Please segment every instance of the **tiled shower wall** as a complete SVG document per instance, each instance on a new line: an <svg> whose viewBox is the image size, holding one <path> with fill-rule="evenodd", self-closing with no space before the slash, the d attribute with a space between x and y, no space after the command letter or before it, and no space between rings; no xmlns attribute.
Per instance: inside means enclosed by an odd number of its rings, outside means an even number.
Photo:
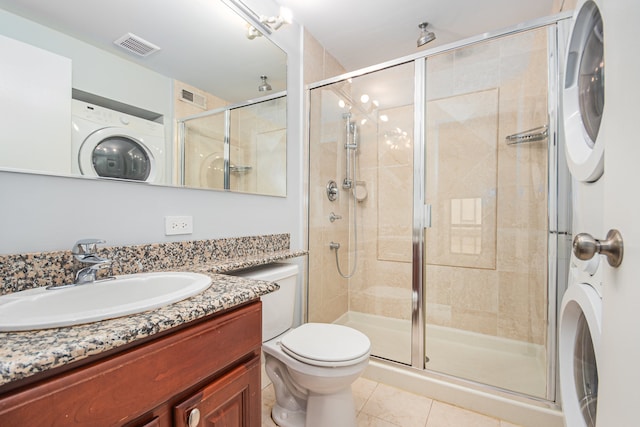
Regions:
<svg viewBox="0 0 640 427"><path fill-rule="evenodd" d="M547 304L547 140L508 146L505 137L547 124L547 29L540 29L432 57L427 62L427 200L434 205L433 227L426 232L426 313L427 323L539 344L545 343ZM446 143L455 143L455 149L447 148Z"/></svg>
<svg viewBox="0 0 640 427"><path fill-rule="evenodd" d="M347 198L343 196L331 203L326 196L326 185L329 180L334 180L340 184L341 176L338 172L345 159L338 160L337 140L341 137L339 124L325 122L324 129L312 128L312 141L318 141L319 134L327 132L332 136L319 141L318 150L312 150L309 161L320 172L311 174L309 178L309 204L314 207L309 213L309 250L313 255L309 260L309 281L322 286L308 286L308 300L313 302L306 307L309 321L322 322L331 322L348 311L348 281L340 277L335 267L335 254L329 248L329 241L346 242L348 234L348 215L344 215L342 220L330 222L329 217L331 212L338 214L348 211ZM305 31L304 40L304 68L305 84L316 82L347 72L322 46L315 38ZM319 120L321 112L321 103L312 101L310 115ZM342 265L346 265L348 245L344 244L340 254Z"/></svg>

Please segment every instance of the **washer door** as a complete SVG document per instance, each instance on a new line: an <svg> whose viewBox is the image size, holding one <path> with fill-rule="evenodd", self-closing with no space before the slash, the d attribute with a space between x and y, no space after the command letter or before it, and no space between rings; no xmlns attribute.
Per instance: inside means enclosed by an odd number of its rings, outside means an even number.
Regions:
<svg viewBox="0 0 640 427"><path fill-rule="evenodd" d="M138 139L127 133L127 129L113 128L103 128L89 135L81 145L78 156L80 171L82 175L130 180L154 182L156 173L156 162L150 150Z"/></svg>
<svg viewBox="0 0 640 427"><path fill-rule="evenodd" d="M224 153L212 153L203 160L200 167L200 182L196 185L199 187L215 189L224 189Z"/></svg>
<svg viewBox="0 0 640 427"><path fill-rule="evenodd" d="M598 138L604 106L604 62L603 23L601 14L595 2L590 0L583 4L576 16L570 39L567 56L565 81L563 87L563 111L566 140L567 161L572 174L579 181L592 182L597 180L603 173L604 142Z"/></svg>
<svg viewBox="0 0 640 427"><path fill-rule="evenodd" d="M596 421L598 386L598 368L597 364L601 334L601 299L597 293L591 286L584 284L571 284L563 297L559 339L559 355L560 387L562 398L562 404L565 417L565 425L573 427L583 426L595 427Z"/></svg>

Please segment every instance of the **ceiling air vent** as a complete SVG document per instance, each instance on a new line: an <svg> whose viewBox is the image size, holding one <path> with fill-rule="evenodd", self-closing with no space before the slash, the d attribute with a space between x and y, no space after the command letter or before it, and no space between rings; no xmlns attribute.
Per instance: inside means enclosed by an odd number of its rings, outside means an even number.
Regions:
<svg viewBox="0 0 640 427"><path fill-rule="evenodd" d="M183 88L180 93L180 100L194 105L202 109L206 109L206 98L204 95L190 91Z"/></svg>
<svg viewBox="0 0 640 427"><path fill-rule="evenodd" d="M135 54L139 56L145 57L159 50L159 47L131 33L130 32L113 42L117 45L131 53Z"/></svg>

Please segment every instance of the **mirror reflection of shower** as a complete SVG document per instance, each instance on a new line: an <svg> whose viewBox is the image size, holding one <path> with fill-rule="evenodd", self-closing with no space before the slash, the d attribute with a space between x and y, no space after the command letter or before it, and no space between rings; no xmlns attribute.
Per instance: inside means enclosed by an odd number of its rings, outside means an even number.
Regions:
<svg viewBox="0 0 640 427"><path fill-rule="evenodd" d="M345 159L345 177L342 184L343 189L349 191L349 196L352 203L352 211L350 217L352 220L352 227L350 227L349 242L353 233L354 251L354 260L351 270L345 274L341 269L338 252L340 248L340 244L335 242L330 242L330 249L335 251L335 260L337 270L341 277L348 279L354 275L357 269L358 259L358 253L357 248L358 244L357 215L357 199L355 190L358 182L357 177L357 156L359 148L359 140L358 125L351 119L352 115L350 112L342 115L345 122L345 141L344 148L346 152Z"/></svg>

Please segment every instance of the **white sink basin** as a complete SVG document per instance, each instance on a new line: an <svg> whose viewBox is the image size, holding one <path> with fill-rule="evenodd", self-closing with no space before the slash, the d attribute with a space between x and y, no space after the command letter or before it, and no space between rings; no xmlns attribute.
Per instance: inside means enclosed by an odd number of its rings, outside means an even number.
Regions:
<svg viewBox="0 0 640 427"><path fill-rule="evenodd" d="M211 277L202 274L185 272L159 272L117 276L114 280L99 281L94 283L55 289L37 288L0 296L0 331L21 331L74 325L123 316L161 307L187 298L202 292L211 285Z"/></svg>

